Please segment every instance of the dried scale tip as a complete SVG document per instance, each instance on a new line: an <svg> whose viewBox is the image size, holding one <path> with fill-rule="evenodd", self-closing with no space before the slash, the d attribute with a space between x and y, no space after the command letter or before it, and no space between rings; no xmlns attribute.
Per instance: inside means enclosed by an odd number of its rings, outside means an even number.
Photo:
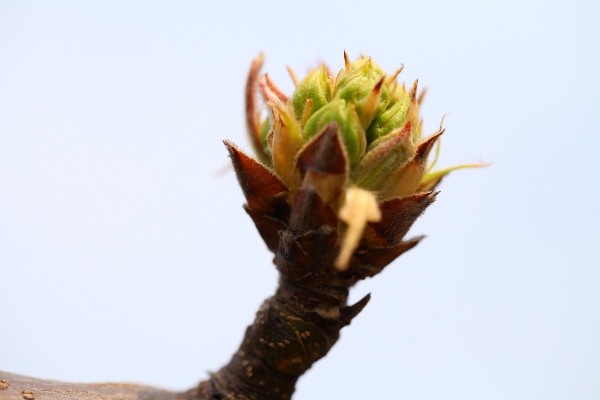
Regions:
<svg viewBox="0 0 600 400"><path fill-rule="evenodd" d="M415 246L421 238L403 240L411 225L436 198L434 189L451 170L481 165L460 166L432 171L439 152L439 143L433 161L429 162L429 156L444 131L442 127L430 136L423 138L419 107L424 92L418 93L416 80L408 90L396 80L404 66L389 76L367 56L352 62L344 51L344 68L334 77L325 65L321 65L301 80L288 68L296 88L292 96L287 96L265 75L259 75L263 60L262 54L253 61L246 86L246 118L249 134L259 162L225 141L238 179L247 200L245 207L267 246L275 255L275 263L280 275L279 287L275 296L266 300L238 351L229 364L200 386L200 392L211 398L228 398L232 393L241 398L290 398L297 378L328 351L338 338L340 329L349 324L368 302L369 295L351 307L347 305L349 288L362 279L376 275L399 255ZM267 118L261 119L256 93L261 94L268 111ZM253 393L244 397L238 393Z"/></svg>

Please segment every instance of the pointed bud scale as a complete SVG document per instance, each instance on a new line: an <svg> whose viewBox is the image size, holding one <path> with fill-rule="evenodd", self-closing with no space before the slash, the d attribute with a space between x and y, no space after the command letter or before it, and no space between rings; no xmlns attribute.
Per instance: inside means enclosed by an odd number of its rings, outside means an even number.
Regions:
<svg viewBox="0 0 600 400"><path fill-rule="evenodd" d="M331 99L331 84L329 80L325 66L323 65L314 70L305 78L298 85L292 99L293 106L296 118L300 121L305 112L307 99L312 99L310 114L314 114L318 110L327 104Z"/></svg>
<svg viewBox="0 0 600 400"><path fill-rule="evenodd" d="M385 76L382 76L369 93L359 109L359 115L360 119L363 129L367 129L375 117L380 106L380 100Z"/></svg>
<svg viewBox="0 0 600 400"><path fill-rule="evenodd" d="M342 326L346 326L350 324L352 320L361 312L368 303L370 301L371 297L370 293L365 296L359 301L353 305L347 307L341 308L340 313L340 319L342 323Z"/></svg>
<svg viewBox="0 0 600 400"><path fill-rule="evenodd" d="M348 181L348 162L340 136L337 124L334 122L329 124L312 140L305 145L297 156L297 167L300 174L303 179L303 187L309 185L314 186L325 204L337 204L344 189Z"/></svg>
<svg viewBox="0 0 600 400"><path fill-rule="evenodd" d="M257 91L259 74L264 62L264 56L261 54L253 60L247 79L245 90L245 104L246 124L253 148L258 157L262 161L268 160L268 156L265 152L261 139L260 109L256 93Z"/></svg>
<svg viewBox="0 0 600 400"><path fill-rule="evenodd" d="M267 85L272 92L278 97L281 102L286 103L288 100L287 96L282 92L270 78L268 74L265 74L265 80Z"/></svg>
<svg viewBox="0 0 600 400"><path fill-rule="evenodd" d="M419 115L419 105L418 101L416 97L418 82L418 80L416 80L411 88L408 96L410 100L406 114L406 120L411 122L413 129L413 140L416 144L421 141L419 126L420 126Z"/></svg>
<svg viewBox="0 0 600 400"><path fill-rule="evenodd" d="M373 142L368 148L366 154L353 169L352 174L352 181L360 187L369 190L378 190L387 179L396 171L408 163L413 156L415 151L415 147L412 141L411 128L410 122L407 122L404 127L393 132Z"/></svg>
<svg viewBox="0 0 600 400"><path fill-rule="evenodd" d="M300 82L296 74L291 67L287 66L286 68L294 84L295 89L296 88L299 86Z"/></svg>
<svg viewBox="0 0 600 400"><path fill-rule="evenodd" d="M403 70L404 69L404 65L401 65L393 74L385 79L385 84L389 86L390 85L395 82L395 81L399 75ZM390 93L395 93L394 91L390 89Z"/></svg>
<svg viewBox="0 0 600 400"><path fill-rule="evenodd" d="M417 98L417 102L419 105L419 107L422 103L427 93L427 89L425 87L418 96Z"/></svg>
<svg viewBox="0 0 600 400"><path fill-rule="evenodd" d="M311 98L310 98L306 100L306 104L301 118L300 123L301 128L304 128L307 122L311 115L312 109L312 104L313 102Z"/></svg>
<svg viewBox="0 0 600 400"><path fill-rule="evenodd" d="M248 202L246 210L253 220L260 234L268 248L273 251L277 249L279 238L278 232L288 224L290 212L290 208L287 200L289 192L283 183L268 169L238 149L231 143L224 141L228 150L242 190Z"/></svg>
<svg viewBox="0 0 600 400"><path fill-rule="evenodd" d="M279 194L288 192L287 188L278 177L274 175L271 171L243 152L230 142L223 141L229 152L233 166L244 195L249 203L257 203L250 205L254 208L259 209L257 201L264 198L268 198Z"/></svg>
<svg viewBox="0 0 600 400"><path fill-rule="evenodd" d="M353 70L351 61L350 63L349 57L346 51L343 52L344 62L344 69L340 71L339 75L340 73L341 75L343 71L344 72L348 74Z"/></svg>
<svg viewBox="0 0 600 400"><path fill-rule="evenodd" d="M330 123L316 136L311 141L306 144L298 155L298 167L301 173L303 178L308 171L315 171L324 174L343 174L348 172L348 165L341 140L337 123L335 121Z"/></svg>
<svg viewBox="0 0 600 400"><path fill-rule="evenodd" d="M418 101L416 100L416 96L418 85L418 79L414 81L413 85L410 90L408 95L411 102Z"/></svg>
<svg viewBox="0 0 600 400"><path fill-rule="evenodd" d="M404 197L409 196L416 192L425 173L426 163L427 158L437 139L445 132L442 130L433 135L420 144L417 149L415 155L411 161L392 175L389 180L383 183L379 193L381 199L387 199L397 197Z"/></svg>
<svg viewBox="0 0 600 400"><path fill-rule="evenodd" d="M270 251L275 252L279 245L279 232L286 229L288 225L286 218L282 219L278 219L266 213L255 210L249 206L243 207L252 219L261 237Z"/></svg>
<svg viewBox="0 0 600 400"><path fill-rule="evenodd" d="M434 202L438 193L426 192L403 198L395 198L379 203L379 207L382 215L381 221L370 222L365 230L364 239L365 244L371 247L386 246L395 246L401 241L417 218L424 212L426 208Z"/></svg>
<svg viewBox="0 0 600 400"><path fill-rule="evenodd" d="M274 169L277 174L292 192L297 188L297 178L295 172L295 157L301 147L301 139L298 132L299 128L295 119L291 118L285 109L273 109L273 124L270 135L272 135L271 144L272 163Z"/></svg>
<svg viewBox="0 0 600 400"><path fill-rule="evenodd" d="M401 242L395 246L372 248L361 251L360 248L357 252L357 257L367 265L377 267L376 271L378 272L388 265L403 253L415 247L425 236L420 236L409 240ZM369 276L373 276L377 273L368 275Z"/></svg>

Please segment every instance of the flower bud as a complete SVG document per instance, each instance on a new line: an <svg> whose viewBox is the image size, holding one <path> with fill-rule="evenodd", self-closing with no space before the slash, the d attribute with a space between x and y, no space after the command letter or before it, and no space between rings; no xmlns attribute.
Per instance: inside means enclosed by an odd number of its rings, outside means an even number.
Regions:
<svg viewBox="0 0 600 400"><path fill-rule="evenodd" d="M353 104L339 98L335 98L309 118L304 128L305 139L309 139L317 134L331 122L336 122L345 146L350 163L352 164L359 160L364 154L366 149L366 136L359 119Z"/></svg>
<svg viewBox="0 0 600 400"><path fill-rule="evenodd" d="M255 149L264 166L258 163L240 162L240 152L228 146L249 204L248 210L269 248L279 253L281 242L291 255L320 263L321 259L311 258L315 246L303 247L308 234L319 240L319 245L340 252L333 263L338 270L350 269L345 277L372 276L399 254L418 243L400 241L414 220L436 197L431 192L450 171L463 168L484 166L480 164L462 165L435 171L436 156L432 162L428 160L430 152L443 132L443 128L428 138L422 139L423 126L419 114L419 106L423 93L417 94L418 81L408 89L396 80L404 66L389 76L367 56L352 63L344 52L344 67L338 74L334 83L325 65L320 66L301 81L289 70L297 90L288 98L266 75L258 76L263 60L261 55L252 64L246 87L246 120ZM260 113L253 91L259 89L271 114L269 119L261 124ZM255 198L250 188L258 187L270 194L269 200ZM281 229L288 223L293 234L282 242ZM265 207L273 211L273 216L263 212ZM254 181L248 171L258 172Z"/></svg>
<svg viewBox="0 0 600 400"><path fill-rule="evenodd" d="M272 108L273 120L272 126L267 138L270 144L273 168L278 175L292 192L294 192L296 175L295 168L295 158L303 143L298 123L293 117L292 111L286 106L282 104L278 104Z"/></svg>
<svg viewBox="0 0 600 400"><path fill-rule="evenodd" d="M370 57L365 57L350 65L338 74L336 85L335 97L343 99L354 104L363 127L365 130L371 123L376 114L384 110L389 100L389 90L387 86L382 84L385 76L385 72L373 62Z"/></svg>
<svg viewBox="0 0 600 400"><path fill-rule="evenodd" d="M327 75L327 71L324 65L314 70L300 82L293 95L292 102L295 116L298 121L302 121L308 99L312 101L310 108L309 116L313 114L328 103L331 99L331 82Z"/></svg>
<svg viewBox="0 0 600 400"><path fill-rule="evenodd" d="M401 98L392 103L386 110L376 116L367 130L367 141L370 143L389 134L403 125L406 119L409 104L409 100L406 96L405 98Z"/></svg>

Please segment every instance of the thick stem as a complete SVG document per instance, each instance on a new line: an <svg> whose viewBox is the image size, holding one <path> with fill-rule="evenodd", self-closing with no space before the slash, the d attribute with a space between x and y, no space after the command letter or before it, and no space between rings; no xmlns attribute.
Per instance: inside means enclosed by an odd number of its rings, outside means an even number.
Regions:
<svg viewBox="0 0 600 400"><path fill-rule="evenodd" d="M242 399L247 400L290 399L295 389L295 383L302 374L311 367L314 362L325 356L338 339L340 330L349 320L348 307L344 306L348 289L320 287L317 291L288 282L282 277L276 295L266 300L258 311L254 323L247 328L245 336L239 349L227 365L200 385L200 397L206 399ZM360 310L366 303L367 299L360 303ZM352 316L361 311L355 307Z"/></svg>
<svg viewBox="0 0 600 400"><path fill-rule="evenodd" d="M336 256L337 218L333 210L324 202L313 185L305 185L298 193L286 227L278 232L279 239L275 253L275 262L280 275L278 288L275 295L265 301L257 313L254 323L248 329L240 347L228 364L200 386L200 393L207 399L286 399L291 399L297 379L315 362L327 354L339 337L339 332L367 302L361 302L357 307L346 307L348 289L355 279L341 280L332 263Z"/></svg>

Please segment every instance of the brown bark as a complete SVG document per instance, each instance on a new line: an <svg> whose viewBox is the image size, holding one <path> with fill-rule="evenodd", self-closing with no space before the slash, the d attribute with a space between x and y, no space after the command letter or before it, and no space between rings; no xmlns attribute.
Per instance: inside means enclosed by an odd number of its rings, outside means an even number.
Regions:
<svg viewBox="0 0 600 400"><path fill-rule="evenodd" d="M179 393L171 392L151 387L119 383L87 384L69 383L33 378L0 371L0 400L119 400L190 400L198 398L198 390L194 389L187 392Z"/></svg>

